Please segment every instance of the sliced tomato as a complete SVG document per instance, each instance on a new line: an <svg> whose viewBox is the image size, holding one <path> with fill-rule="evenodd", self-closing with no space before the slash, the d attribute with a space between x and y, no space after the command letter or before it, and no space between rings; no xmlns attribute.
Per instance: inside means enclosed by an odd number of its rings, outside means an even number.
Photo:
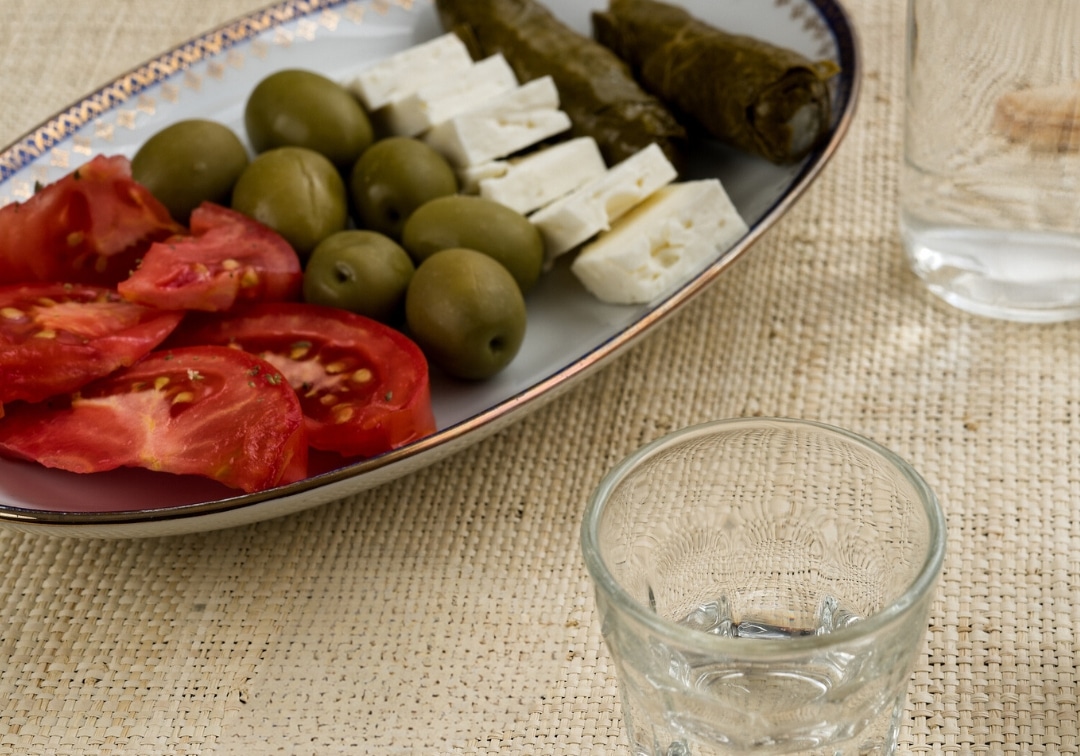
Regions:
<svg viewBox="0 0 1080 756"><path fill-rule="evenodd" d="M317 449L337 452L343 455L369 457L397 448L434 432L427 361L417 345L400 332L368 318L332 308L300 303L257 304L220 317L203 316L186 321L175 334L176 343L229 345L257 354L280 370L298 394L307 424L310 444Z"/></svg>
<svg viewBox="0 0 1080 756"><path fill-rule="evenodd" d="M193 347L152 353L133 366L87 385L75 394L39 404L8 405L8 414L0 422L0 454L78 473L98 472L125 466L208 477L249 493L302 479L307 475L307 442L304 421L296 395L273 366L248 353L222 347Z"/></svg>
<svg viewBox="0 0 1080 756"><path fill-rule="evenodd" d="M183 230L169 215L165 207L131 177L130 162L123 156L98 156L62 179L43 187L29 200L0 207L0 284L32 282L72 282L112 286L127 277L150 242L164 239Z"/></svg>
<svg viewBox="0 0 1080 756"><path fill-rule="evenodd" d="M212 203L203 203L191 214L191 235L177 236L151 246L132 275L117 286L120 293L131 301L168 309L185 309L209 311L225 311L238 302L283 301L298 299L303 275L299 256L282 236L267 226L240 213Z"/></svg>
<svg viewBox="0 0 1080 756"><path fill-rule="evenodd" d="M134 363L162 342L180 322L183 313L163 311L124 301L114 290L84 285L44 283L0 287L0 404L18 400L37 402L59 393L73 391L92 380Z"/></svg>

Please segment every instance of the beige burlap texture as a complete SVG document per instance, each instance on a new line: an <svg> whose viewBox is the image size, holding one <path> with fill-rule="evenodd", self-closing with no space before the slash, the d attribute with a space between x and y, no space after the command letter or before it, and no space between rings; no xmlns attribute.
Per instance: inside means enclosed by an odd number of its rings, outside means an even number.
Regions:
<svg viewBox="0 0 1080 756"><path fill-rule="evenodd" d="M891 447L923 473L948 511L949 555L916 671L901 737L901 753L1074 753L1078 752L1076 620L1080 585L1080 334L1079 325L1029 326L977 319L936 302L905 267L895 221L902 99L903 3L896 0L847 0L866 57L860 110L841 151L801 202L716 284L618 361L511 428L435 466L376 490L287 518L207 534L133 541L77 541L0 531L0 754L566 754L618 752L625 744L612 665L601 641L589 582L579 554L578 528L586 497L603 473L631 449L677 427L713 418L767 414L817 419L852 429ZM7 143L78 97L164 49L261 4L260 0L110 0L106 2L0 0L0 142Z"/></svg>

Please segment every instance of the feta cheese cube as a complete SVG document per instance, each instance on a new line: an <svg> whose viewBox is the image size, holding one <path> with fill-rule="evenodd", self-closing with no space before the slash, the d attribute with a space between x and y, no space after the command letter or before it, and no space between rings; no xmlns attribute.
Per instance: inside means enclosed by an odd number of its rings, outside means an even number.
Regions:
<svg viewBox="0 0 1080 756"><path fill-rule="evenodd" d="M436 124L447 120L492 98L514 89L517 85L516 76L502 54L496 54L474 64L460 73L431 82L408 94L392 101L373 115L379 124L392 134L406 136L418 136Z"/></svg>
<svg viewBox="0 0 1080 756"><path fill-rule="evenodd" d="M613 222L657 190L675 180L677 172L659 146L653 143L609 169L605 173L532 214L529 218L541 232L545 242L545 255L549 264L557 256L568 252L597 234L610 228Z"/></svg>
<svg viewBox="0 0 1080 756"><path fill-rule="evenodd" d="M601 301L614 304L643 304L655 300L703 269L707 263L729 248L747 233L748 228L718 180L710 179L674 184L663 187L616 222L612 228L581 249L571 265L571 270L588 290Z"/></svg>
<svg viewBox="0 0 1080 756"><path fill-rule="evenodd" d="M553 202L605 173L607 167L596 142L592 137L579 137L547 148L508 163L506 170L499 175L482 178L478 183L479 196L501 203L523 214L528 214Z"/></svg>
<svg viewBox="0 0 1080 756"><path fill-rule="evenodd" d="M570 128L571 124L569 117L557 108L559 103L558 92L552 78L548 76L531 81L511 91L496 97L432 127L423 139L458 168L481 164L522 150Z"/></svg>
<svg viewBox="0 0 1080 756"><path fill-rule="evenodd" d="M399 52L359 72L347 86L370 112L383 107L396 99L401 99L430 83L463 72L474 64L465 44L452 32Z"/></svg>

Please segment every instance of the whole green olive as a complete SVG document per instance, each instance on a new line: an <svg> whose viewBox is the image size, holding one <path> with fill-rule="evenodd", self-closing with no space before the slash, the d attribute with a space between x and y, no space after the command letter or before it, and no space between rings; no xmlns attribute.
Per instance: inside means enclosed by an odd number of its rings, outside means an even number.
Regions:
<svg viewBox="0 0 1080 756"><path fill-rule="evenodd" d="M259 82L251 93L245 105L244 120L249 141L257 153L284 146L304 147L322 153L341 170L348 170L359 156L373 142L373 130L368 116L357 99L340 84L310 70L286 69L271 74Z"/></svg>
<svg viewBox="0 0 1080 756"><path fill-rule="evenodd" d="M451 376L472 380L488 378L505 368L517 354L523 342L526 328L526 305L517 283L503 266L485 254L464 247L438 251L419 265L406 293L406 319L410 333L432 363Z"/></svg>
<svg viewBox="0 0 1080 756"><path fill-rule="evenodd" d="M403 313L405 294L414 272L413 262L404 249L390 238L376 232L361 230L345 230L327 237L314 249L305 268L303 280L303 295L307 302L341 308L387 323L399 322Z"/></svg>
<svg viewBox="0 0 1080 756"><path fill-rule="evenodd" d="M176 221L186 224L192 211L205 200L228 206L233 186L249 162L247 150L237 135L225 125L205 119L188 119L170 125L152 135L137 151L131 161L132 177L144 186L164 205Z"/></svg>
<svg viewBox="0 0 1080 756"><path fill-rule="evenodd" d="M544 242L539 230L523 215L494 201L474 196L455 195L436 198L416 209L405 223L402 233L402 244L418 263L440 250L455 247L464 247L482 252L502 264L516 280L523 293L529 291L536 283L541 273L544 257Z"/></svg>
<svg viewBox="0 0 1080 756"><path fill-rule="evenodd" d="M364 152L354 166L350 178L350 187L353 206L360 226L400 239L403 225L412 212L426 202L437 197L454 194L459 189L456 174L446 159L423 141L407 137L390 137L376 142Z"/></svg>
<svg viewBox="0 0 1080 756"><path fill-rule="evenodd" d="M323 239L345 228L348 219L346 190L342 178L331 162L319 153L301 147L282 147L258 155L243 172L233 189L232 208L271 227L283 236L302 257L306 257Z"/></svg>

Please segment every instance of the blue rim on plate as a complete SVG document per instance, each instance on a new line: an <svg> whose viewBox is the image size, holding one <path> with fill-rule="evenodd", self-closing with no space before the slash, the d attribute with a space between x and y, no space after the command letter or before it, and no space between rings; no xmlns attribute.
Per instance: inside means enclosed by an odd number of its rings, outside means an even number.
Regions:
<svg viewBox="0 0 1080 756"><path fill-rule="evenodd" d="M529 302L530 338L538 331L534 358L520 355L504 377L476 387L432 380L439 431L404 448L317 475L297 483L253 494L195 487L190 499L162 505L155 493L78 510L51 501L69 501L72 488L107 499L113 491L108 473L84 476L42 469L12 488L4 489L15 465L31 465L0 459L0 525L33 532L88 537L137 537L195 532L244 524L296 512L380 485L436 462L508 426L606 364L709 285L764 234L797 201L836 152L853 119L860 86L861 67L857 36L846 12L835 0L773 0L752 10L808 42L807 55L833 56L842 70L833 80L834 124L827 140L798 165L779 168L708 143L709 158L702 161L706 175L719 175L750 226L749 234L683 285L652 305L626 308L602 305L580 291L566 268L550 273ZM412 44L440 33L431 0L286 0L220 26L145 63L53 116L0 152L0 205L28 198L35 182L52 182L105 148L131 154L139 142L163 124L197 111L202 118L222 110L219 89L234 80L248 86L271 70L301 63L317 68L343 50L366 51L371 60L388 54L386 46ZM125 494L158 484L160 474L119 470ZM572 7L576 14L586 9L580 0L549 0L548 5ZM236 97L228 117L238 122L243 97ZM578 335L567 350L560 341L569 329ZM44 490L33 503L20 498L28 490ZM59 487L36 485L45 475ZM712 172L714 155L719 153L722 167ZM723 3L698 3L712 10ZM205 94L216 87L218 100Z"/></svg>

